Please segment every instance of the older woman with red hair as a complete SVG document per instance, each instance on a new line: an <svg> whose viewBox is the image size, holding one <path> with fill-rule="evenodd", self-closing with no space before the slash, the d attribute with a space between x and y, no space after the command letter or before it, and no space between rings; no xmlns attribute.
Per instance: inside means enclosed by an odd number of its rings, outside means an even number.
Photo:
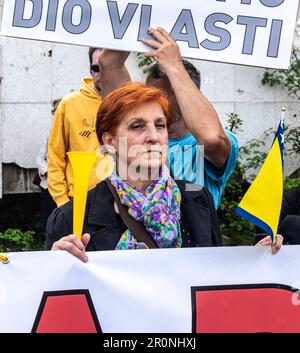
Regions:
<svg viewBox="0 0 300 353"><path fill-rule="evenodd" d="M167 158L168 134L167 129L171 121L168 101L163 92L156 88L137 83L128 83L110 94L103 101L97 114L96 131L100 145L109 153L115 155L115 168L111 176L106 180L101 182L88 193L83 230L84 234L81 241L72 234L72 201L55 210L49 218L47 229L47 249L58 250L66 250L84 262L88 261L86 251L154 248L172 248L206 246L221 246L221 238L217 216L211 195L205 188L191 191L186 182L173 179L166 164Z"/></svg>

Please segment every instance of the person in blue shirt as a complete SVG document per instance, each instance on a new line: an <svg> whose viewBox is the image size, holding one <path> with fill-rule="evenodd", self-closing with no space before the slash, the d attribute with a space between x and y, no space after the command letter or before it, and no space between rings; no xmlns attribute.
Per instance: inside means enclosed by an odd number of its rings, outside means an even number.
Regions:
<svg viewBox="0 0 300 353"><path fill-rule="evenodd" d="M156 63L150 70L146 83L164 90L171 106L173 122L169 129L169 162L174 178L182 179L193 183L196 188L206 187L212 195L216 209L218 207L226 182L234 169L238 153L238 142L234 135L223 128L216 112L212 105L200 90L200 73L191 63L182 59L178 45L166 31L160 27L156 29L149 27L149 33L154 39L143 39L144 43L153 49L144 56L154 58ZM125 82L131 80L125 65L125 61L130 53L108 50L104 50L99 58L99 63L102 69L102 95L106 95Z"/></svg>
<svg viewBox="0 0 300 353"><path fill-rule="evenodd" d="M222 170L218 170L211 162L204 157L204 152L199 143L191 133L179 138L169 138L169 162L174 178L179 180L181 179L200 186L205 186L210 192L213 198L216 210L218 208L220 203L222 194L225 188L226 182L234 170L236 161L238 154L238 143L236 138L233 133L226 129L224 130L231 143L229 155L224 167Z"/></svg>

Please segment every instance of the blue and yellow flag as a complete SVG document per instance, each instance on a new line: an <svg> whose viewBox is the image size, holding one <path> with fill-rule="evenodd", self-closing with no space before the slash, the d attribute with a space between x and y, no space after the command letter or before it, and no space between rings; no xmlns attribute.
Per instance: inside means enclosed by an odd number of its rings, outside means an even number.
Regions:
<svg viewBox="0 0 300 353"><path fill-rule="evenodd" d="M257 176L244 196L236 210L236 213L263 229L266 233L270 235L274 243L275 242L282 204L284 174L283 170L284 160L284 116L285 112L282 108L281 120L272 146Z"/></svg>

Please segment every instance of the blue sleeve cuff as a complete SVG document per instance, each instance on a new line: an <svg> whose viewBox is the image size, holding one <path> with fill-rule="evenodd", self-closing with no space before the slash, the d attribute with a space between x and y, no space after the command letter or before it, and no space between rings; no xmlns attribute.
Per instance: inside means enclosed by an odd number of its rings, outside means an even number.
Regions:
<svg viewBox="0 0 300 353"><path fill-rule="evenodd" d="M237 160L239 147L238 146L238 142L234 134L228 130L225 129L225 132L230 141L231 147L230 146L230 151L223 174L221 176L216 174L216 171L214 167L209 162L208 164L205 160L205 172L209 178L220 184L225 184L227 180L232 173L235 167L236 161Z"/></svg>

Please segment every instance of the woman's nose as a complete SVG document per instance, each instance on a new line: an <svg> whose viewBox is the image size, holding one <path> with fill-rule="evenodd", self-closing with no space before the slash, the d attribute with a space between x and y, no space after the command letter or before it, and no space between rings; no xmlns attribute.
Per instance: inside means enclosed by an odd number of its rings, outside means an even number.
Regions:
<svg viewBox="0 0 300 353"><path fill-rule="evenodd" d="M155 126L151 127L149 127L146 132L147 133L146 138L146 143L157 143L158 141L158 134L157 130Z"/></svg>

